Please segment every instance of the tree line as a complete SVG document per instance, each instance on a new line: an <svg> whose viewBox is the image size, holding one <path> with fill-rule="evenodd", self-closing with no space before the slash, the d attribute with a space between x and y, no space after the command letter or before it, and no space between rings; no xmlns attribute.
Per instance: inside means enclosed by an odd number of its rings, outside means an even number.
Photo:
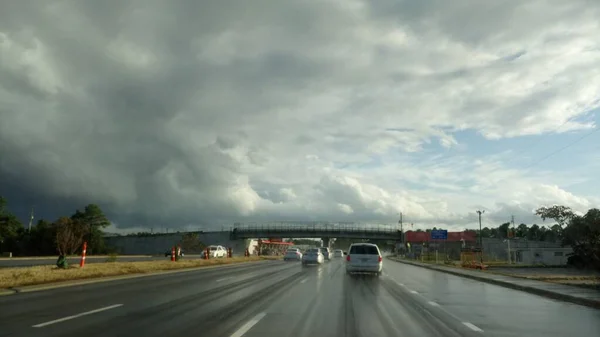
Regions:
<svg viewBox="0 0 600 337"><path fill-rule="evenodd" d="M561 227L557 224L550 226L542 226L535 224L530 226L526 224L522 223L517 226L511 226L511 222L506 222L496 227L483 227L480 234L479 229L473 230L466 230L475 233L477 237L490 238L506 239L507 238L521 238L534 241L545 241L556 242L561 240ZM439 228L434 227L431 229L418 229L414 232L430 232Z"/></svg>
<svg viewBox="0 0 600 337"><path fill-rule="evenodd" d="M83 210L77 210L70 216L63 216L51 222L41 218L30 230L24 227L17 217L8 210L6 199L0 196L0 252L11 252L15 255L23 256L42 255L68 255L79 253L83 242L88 241L88 254L100 254L107 253L102 230L111 224L98 205L92 204L85 206ZM583 215L578 215L571 209L565 206L540 207L535 213L544 221L555 220L555 224L548 226L540 226L536 224L529 226L522 223L513 228L508 221L494 228L487 227L475 232L483 237L504 239L509 237L524 238L529 240L561 242L562 246L570 246L573 250L572 258L579 265L600 268L600 210L595 208L590 209ZM183 242L188 250L202 250L202 245L196 236L186 236ZM305 242L300 240L294 240L297 245ZM315 243L307 239L306 243Z"/></svg>
<svg viewBox="0 0 600 337"><path fill-rule="evenodd" d="M576 265L600 269L600 210L596 208L589 209L584 215L578 215L569 207L557 205L550 207L542 207L536 210L536 215L540 216L544 221L550 219L556 221L556 227L559 233L558 237L563 246L570 246L573 250L570 260Z"/></svg>
<svg viewBox="0 0 600 337"><path fill-rule="evenodd" d="M63 216L52 222L42 219L38 220L36 224L32 226L30 230L24 226L18 218L7 209L7 199L0 196L0 252L10 252L18 256L55 255L71 255L80 252L84 241L88 242L88 254L102 254L108 252L104 242L102 229L111 224L98 205L92 204L85 206L83 210L77 210L70 216Z"/></svg>

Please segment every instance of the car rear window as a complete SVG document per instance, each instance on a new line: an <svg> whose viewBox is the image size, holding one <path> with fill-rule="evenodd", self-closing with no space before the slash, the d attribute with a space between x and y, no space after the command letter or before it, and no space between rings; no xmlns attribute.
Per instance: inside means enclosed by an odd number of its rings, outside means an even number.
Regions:
<svg viewBox="0 0 600 337"><path fill-rule="evenodd" d="M356 246L352 246L349 253L351 254L372 255L379 255L379 253L377 247L369 245L354 245Z"/></svg>

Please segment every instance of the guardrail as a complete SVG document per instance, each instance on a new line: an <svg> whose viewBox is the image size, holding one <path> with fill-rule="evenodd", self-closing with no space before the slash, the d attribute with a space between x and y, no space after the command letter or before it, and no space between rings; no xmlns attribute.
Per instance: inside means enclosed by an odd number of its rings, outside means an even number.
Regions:
<svg viewBox="0 0 600 337"><path fill-rule="evenodd" d="M400 232L400 227L393 225L369 225L347 224L325 223L306 223L302 224L274 224L250 225L236 224L233 229L234 232L239 233L254 233L258 232L265 233L274 232L281 233L292 232L296 233L311 232L328 232L326 233L338 232L363 233L394 234Z"/></svg>

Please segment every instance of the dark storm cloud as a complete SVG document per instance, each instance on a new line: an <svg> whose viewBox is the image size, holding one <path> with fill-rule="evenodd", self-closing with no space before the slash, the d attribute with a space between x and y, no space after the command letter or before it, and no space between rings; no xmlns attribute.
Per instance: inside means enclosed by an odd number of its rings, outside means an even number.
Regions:
<svg viewBox="0 0 600 337"><path fill-rule="evenodd" d="M240 219L387 220L401 209L410 209L425 222L446 216L427 203L430 199L413 196L402 186L390 185L378 174L362 175L332 169L364 162L391 149L414 152L432 138L453 139L437 129L441 126L451 130L471 124L494 135L525 132L507 118L514 110L531 112L542 125L534 131L540 133L558 123L544 93L557 93L556 85L544 92L506 103L490 112L489 106L496 104L495 90L505 95L504 85L473 91L501 75L497 60L515 53L508 47L521 30L510 31L504 57L492 48L479 53L475 45L493 46L495 32L502 20L492 21L490 14L509 15L514 10L497 5L480 5L484 19L466 12L473 2L449 8L447 2L399 2L309 1L287 2L257 1L5 1L0 4L0 195L6 196L23 217L33 203L39 210L38 215L52 219L92 202L100 204L120 227L229 223ZM569 6L551 11L553 17L574 12ZM545 29L542 15L534 20L537 34ZM384 133L386 128L409 130L401 133ZM563 97L578 96L560 86ZM530 83L544 80L531 71ZM528 20L521 20L514 25L523 29ZM577 67L578 73L588 75L585 66ZM596 81L584 81L593 90ZM588 98L584 94L580 105L585 106Z"/></svg>

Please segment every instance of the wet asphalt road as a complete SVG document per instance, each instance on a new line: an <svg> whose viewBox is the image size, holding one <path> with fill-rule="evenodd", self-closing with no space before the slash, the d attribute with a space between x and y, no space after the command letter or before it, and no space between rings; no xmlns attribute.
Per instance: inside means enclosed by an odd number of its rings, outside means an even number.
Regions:
<svg viewBox="0 0 600 337"><path fill-rule="evenodd" d="M508 336L586 336L600 336L600 310L548 299L501 287L434 271L385 260L383 277L345 275L341 258L320 266L303 267L296 262L271 261L104 283L0 297L0 336L162 336L299 336L373 336ZM64 322L53 322L67 318Z"/></svg>

